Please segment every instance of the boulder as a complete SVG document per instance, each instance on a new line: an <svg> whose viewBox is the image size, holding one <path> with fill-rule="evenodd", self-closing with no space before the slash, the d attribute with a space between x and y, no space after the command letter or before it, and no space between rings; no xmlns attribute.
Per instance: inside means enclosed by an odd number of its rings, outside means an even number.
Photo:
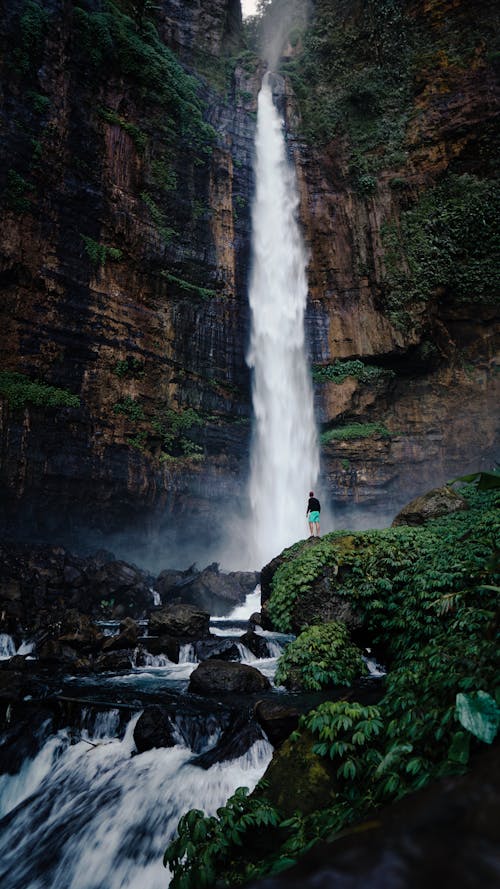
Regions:
<svg viewBox="0 0 500 889"><path fill-rule="evenodd" d="M152 613L149 622L149 631L154 635L166 635L183 638L187 640L204 638L209 635L210 614L190 605L178 604L164 607Z"/></svg>
<svg viewBox="0 0 500 889"><path fill-rule="evenodd" d="M89 616L82 614L75 610L70 610L64 616L61 622L61 632L58 638L59 642L70 646L80 652L90 652L99 648L105 638L98 628L94 624Z"/></svg>
<svg viewBox="0 0 500 889"><path fill-rule="evenodd" d="M239 639L239 642L251 651L257 658L266 658L270 657L269 647L266 638L263 636L258 634L251 630L247 630Z"/></svg>
<svg viewBox="0 0 500 889"><path fill-rule="evenodd" d="M448 486L443 486L414 499L401 510L392 522L392 527L403 525L416 526L424 524L428 521L450 513L468 509L468 503L461 495Z"/></svg>
<svg viewBox="0 0 500 889"><path fill-rule="evenodd" d="M188 692L203 694L216 694L225 692L248 693L266 690L271 687L267 678L255 668L247 665L215 659L211 659L200 664L191 674Z"/></svg>
<svg viewBox="0 0 500 889"><path fill-rule="evenodd" d="M119 671L130 671L132 668L133 651L129 650L121 650L102 653L94 662L94 669L96 672Z"/></svg>
<svg viewBox="0 0 500 889"><path fill-rule="evenodd" d="M209 611L215 616L227 613L230 608L243 603L248 593L253 591L258 581L258 575L254 572L236 572L224 573L219 571L218 563L213 563L198 573L193 566L185 572L163 571L155 581L155 587L160 593L163 600L167 599L173 602L190 604Z"/></svg>
<svg viewBox="0 0 500 889"><path fill-rule="evenodd" d="M270 700L263 700L256 703L254 709L254 714L257 721L263 729L272 745L276 748L280 747L293 731L297 728L300 716L300 712L294 707L287 706Z"/></svg>
<svg viewBox="0 0 500 889"><path fill-rule="evenodd" d="M38 650L38 657L40 662L59 665L70 665L79 658L77 652L73 647L66 643L56 640L49 639L40 646Z"/></svg>
<svg viewBox="0 0 500 889"><path fill-rule="evenodd" d="M138 628L136 622L131 618L126 618L120 623L119 632L116 636L112 636L105 638L102 647L103 652L116 651L130 648L134 648L137 644L138 634Z"/></svg>
<svg viewBox="0 0 500 889"><path fill-rule="evenodd" d="M139 641L144 648L151 654L156 656L163 654L167 656L169 660L175 663L179 663L179 656L180 648L182 643L179 639L172 636L163 635L161 636L155 636L141 637Z"/></svg>
<svg viewBox="0 0 500 889"><path fill-rule="evenodd" d="M237 646L233 640L225 638L216 637L208 640L200 640L194 644L196 656L200 661L212 659L218 659L226 661L240 661L240 653Z"/></svg>
<svg viewBox="0 0 500 889"><path fill-rule="evenodd" d="M134 729L134 740L138 752L140 753L150 749L161 747L171 747L175 745L176 741L172 725L168 716L164 709L159 706L152 706L146 708L140 717Z"/></svg>
<svg viewBox="0 0 500 889"><path fill-rule="evenodd" d="M223 733L219 741L214 747L197 757L192 763L206 769L217 763L228 762L243 756L253 745L256 741L263 740L261 727L245 715L239 715Z"/></svg>

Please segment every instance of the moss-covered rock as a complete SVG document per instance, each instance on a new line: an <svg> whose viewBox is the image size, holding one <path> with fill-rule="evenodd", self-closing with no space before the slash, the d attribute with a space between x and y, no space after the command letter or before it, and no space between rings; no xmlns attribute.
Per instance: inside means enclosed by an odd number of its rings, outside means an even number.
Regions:
<svg viewBox="0 0 500 889"><path fill-rule="evenodd" d="M288 739L275 754L265 774L265 790L257 792L259 796L265 796L280 812L286 819L298 810L305 815L319 809L323 809L332 805L335 799L335 769L329 761L313 752L314 738L304 731L296 741ZM291 792L291 775L293 775L293 792Z"/></svg>

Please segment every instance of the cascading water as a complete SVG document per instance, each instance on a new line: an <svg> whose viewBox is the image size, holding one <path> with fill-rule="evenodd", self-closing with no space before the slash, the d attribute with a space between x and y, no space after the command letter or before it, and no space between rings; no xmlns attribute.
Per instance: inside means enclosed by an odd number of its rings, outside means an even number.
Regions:
<svg viewBox="0 0 500 889"><path fill-rule="evenodd" d="M256 191L252 212L253 264L249 295L252 322L250 347L247 361L253 372L253 404L255 416L249 491L251 505L250 564L260 566L293 542L307 535L305 511L309 489L315 485L319 470L319 456L310 377L305 351L304 315L307 296L306 264L307 256L297 221L298 191L293 168L287 158L283 124L273 102L271 76L267 73L259 96L255 159Z"/></svg>

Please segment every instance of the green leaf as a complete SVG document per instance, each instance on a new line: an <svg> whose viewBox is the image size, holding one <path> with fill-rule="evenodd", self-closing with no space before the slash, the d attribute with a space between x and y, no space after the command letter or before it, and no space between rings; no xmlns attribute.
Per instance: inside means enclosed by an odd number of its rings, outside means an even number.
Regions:
<svg viewBox="0 0 500 889"><path fill-rule="evenodd" d="M467 764L469 758L470 740L471 735L467 732L459 731L454 734L448 753L448 760L462 764Z"/></svg>
<svg viewBox="0 0 500 889"><path fill-rule="evenodd" d="M500 721L500 711L494 699L487 692L479 691L468 694L458 693L456 697L456 715L459 722L475 736L486 743L491 744L497 734Z"/></svg>

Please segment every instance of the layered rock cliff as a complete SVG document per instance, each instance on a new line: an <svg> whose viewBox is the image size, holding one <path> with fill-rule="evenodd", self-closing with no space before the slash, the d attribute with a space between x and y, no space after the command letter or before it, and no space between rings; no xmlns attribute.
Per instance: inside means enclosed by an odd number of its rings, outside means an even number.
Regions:
<svg viewBox="0 0 500 889"><path fill-rule="evenodd" d="M70 524L106 532L148 522L155 525L175 507L177 520L186 512L207 514L212 497L235 497L245 465L249 433L249 384L244 360L252 146L258 77L242 51L240 3L229 0L209 4L164 2L149 15L145 4L13 2L3 26L2 111L5 136L2 145L2 173L6 199L2 204L3 369L25 374L24 388L33 380L71 392L80 399L76 406L36 404L21 391L16 404L3 398L3 522L58 534ZM14 384L22 391L24 381L7 378L4 394Z"/></svg>
<svg viewBox="0 0 500 889"><path fill-rule="evenodd" d="M242 495L248 460L251 409L245 351L248 329L246 293L250 247L251 169L256 100L263 65L245 45L238 0L149 4L12 0L1 27L2 201L1 209L2 355L2 528L81 541L82 528L104 538L124 529L146 537L176 528L182 540L187 519L196 550L203 536L215 541L222 518ZM494 4L471 11L464 0L408 0L406 4L316 1L310 25L293 28L275 93L282 104L301 191L301 217L310 253L308 327L318 415L324 433L322 498L339 509L349 503L391 513L409 496L462 471L490 465L495 457L495 346L498 341L498 306L493 293L491 222L499 200L493 186L494 128L498 112Z"/></svg>

